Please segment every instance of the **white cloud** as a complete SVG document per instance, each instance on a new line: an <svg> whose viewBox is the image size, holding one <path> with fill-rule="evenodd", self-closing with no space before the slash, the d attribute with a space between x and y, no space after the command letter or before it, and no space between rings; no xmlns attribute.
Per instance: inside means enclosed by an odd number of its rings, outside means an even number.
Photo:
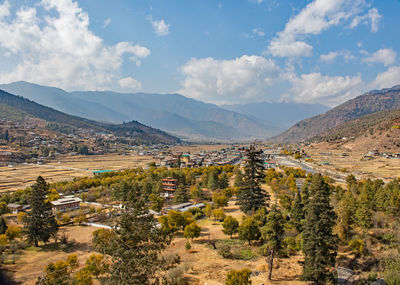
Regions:
<svg viewBox="0 0 400 285"><path fill-rule="evenodd" d="M105 28L106 27L111 23L112 19L111 18L107 18L104 22L103 27Z"/></svg>
<svg viewBox="0 0 400 285"><path fill-rule="evenodd" d="M265 32L260 28L255 28L252 30L252 34L256 36L263 37L265 36Z"/></svg>
<svg viewBox="0 0 400 285"><path fill-rule="evenodd" d="M163 19L156 21L158 20L153 20L153 19L150 15L149 19L153 27L155 34L159 36L164 36L169 34L170 32L169 30L170 24L166 24L166 23Z"/></svg>
<svg viewBox="0 0 400 285"><path fill-rule="evenodd" d="M355 58L351 53L350 51L346 50L342 50L340 51L334 51L327 53L329 54L324 54L320 55L320 60L327 63L333 63L337 57L343 57L346 62L347 62Z"/></svg>
<svg viewBox="0 0 400 285"><path fill-rule="evenodd" d="M336 26L357 15L367 6L364 0L347 1L345 0L315 0L309 4L296 15L287 22L284 31L278 32L276 37L272 39L268 47L268 51L273 55L279 57L311 56L313 47L305 41L305 37L311 35L317 35L328 29L332 26Z"/></svg>
<svg viewBox="0 0 400 285"><path fill-rule="evenodd" d="M400 66L390 66L385 72L381 73L378 74L376 78L370 85L370 89L376 88L379 89L385 88L389 88L395 85L399 85L400 83Z"/></svg>
<svg viewBox="0 0 400 285"><path fill-rule="evenodd" d="M148 56L150 52L147 48L126 42L120 42L115 45L106 45L102 39L93 33L89 28L89 15L79 7L78 3L71 0L43 0L33 7L23 7L18 9L15 16L8 20L0 19L0 46L19 61L15 66L3 67L0 73L0 82L10 82L18 80L25 80L41 84L52 85L67 89L101 89L118 79L124 55L128 54L131 61L136 62ZM44 17L38 18L37 9L43 8Z"/></svg>
<svg viewBox="0 0 400 285"><path fill-rule="evenodd" d="M361 23L366 24L366 26L369 22L371 25L371 32L375 32L374 33L378 31L379 22L382 16L381 16L376 8L371 8L366 15L361 16L357 16L355 17L350 25L351 28L353 28L357 26Z"/></svg>
<svg viewBox="0 0 400 285"><path fill-rule="evenodd" d="M267 95L267 89L279 75L279 69L273 60L261 56L251 55L243 55L242 57L229 60L218 60L211 58L198 59L194 58L181 67L181 71L185 78L182 84L182 88L179 92L189 97L214 103L229 103L248 102L257 99L266 99L262 97Z"/></svg>
<svg viewBox="0 0 400 285"><path fill-rule="evenodd" d="M391 65L395 63L397 54L396 53L393 49L383 48L376 51L376 52L369 56L363 59L363 62L370 63L383 63L385 67L386 66Z"/></svg>
<svg viewBox="0 0 400 285"><path fill-rule="evenodd" d="M9 2L9 1L5 0L7 1L2 2L4 3L0 5L0 19L3 19L1 18L6 17L10 15L10 10L11 6Z"/></svg>
<svg viewBox="0 0 400 285"><path fill-rule="evenodd" d="M308 74L304 74L299 77L295 76L290 79L292 86L288 94L285 95L283 99L291 101L306 103L321 103L330 106L334 106L347 100L359 95L363 84L363 82L360 75L352 77L346 76L329 76L318 73L310 73Z"/></svg>
<svg viewBox="0 0 400 285"><path fill-rule="evenodd" d="M124 88L125 89L135 90L136 89L140 89L142 86L141 82L131 77L128 77L120 79L118 83L119 83L120 87Z"/></svg>

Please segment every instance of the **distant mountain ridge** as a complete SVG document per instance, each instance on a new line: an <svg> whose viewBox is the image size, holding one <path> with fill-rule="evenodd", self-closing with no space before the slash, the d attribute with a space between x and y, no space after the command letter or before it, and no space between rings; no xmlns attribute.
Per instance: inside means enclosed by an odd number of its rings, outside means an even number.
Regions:
<svg viewBox="0 0 400 285"><path fill-rule="evenodd" d="M279 142L297 142L314 137L327 131L339 125L366 115L382 111L400 108L400 85L396 85L391 88L387 88L380 90L376 90L370 91L353 99L349 100L342 104L322 114L300 121L283 133L273 138L272 141Z"/></svg>
<svg viewBox="0 0 400 285"><path fill-rule="evenodd" d="M21 96L63 112L77 116L99 121L111 123L118 123L134 120L188 140L223 140L221 141L264 139L279 134L291 123L295 120L302 119L312 114L316 114L326 110L326 107L317 106L308 111L306 104L300 104L298 109L303 111L296 113L296 104L278 103L269 107L265 104L265 112L259 108L253 112L242 112L245 108L234 106L219 106L199 101L176 94L155 94L137 93L129 94L107 91L67 92L58 88L42 86L21 81L8 84L0 85L0 89ZM270 113L270 119L263 116Z"/></svg>
<svg viewBox="0 0 400 285"><path fill-rule="evenodd" d="M11 94L0 89L0 118L3 119L20 121L24 119L25 116L41 119L49 123L55 123L61 126L69 126L75 128L79 128L96 131L97 132L105 132L118 133L119 136L131 138L143 143L164 143L171 144L179 142L179 139L164 132L152 128L135 121L123 124L112 124L95 121L70 115L67 114L42 105L25 98Z"/></svg>
<svg viewBox="0 0 400 285"><path fill-rule="evenodd" d="M287 128L300 120L305 118L323 113L329 110L329 107L321 104L314 104L292 103L280 103L260 102L255 103L243 104L226 105L222 105L223 108L243 114L251 117L260 119L264 122L270 123L274 121L279 120L279 126Z"/></svg>

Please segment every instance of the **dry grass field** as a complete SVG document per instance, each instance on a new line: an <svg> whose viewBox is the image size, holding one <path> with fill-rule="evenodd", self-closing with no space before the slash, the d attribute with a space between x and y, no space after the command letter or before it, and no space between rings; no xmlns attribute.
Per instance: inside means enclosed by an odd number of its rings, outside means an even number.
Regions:
<svg viewBox="0 0 400 285"><path fill-rule="evenodd" d="M11 167L0 167L0 193L6 191L12 191L24 188L34 183L34 182L39 175L43 176L48 182L53 182L65 180L71 180L76 177L92 176L92 170L102 170L106 169L113 170L118 170L137 167L141 166L145 166L152 161L152 157L148 156L126 155L110 154L108 155L82 156L66 156L62 157L57 160L51 161L43 165L29 164L18 164Z"/></svg>
<svg viewBox="0 0 400 285"><path fill-rule="evenodd" d="M265 257L257 255L249 260L244 260L228 259L224 258L207 243L210 236L213 239L228 239L230 238L222 233L222 223L210 221L209 219L199 220L199 225L202 229L201 236L192 242L192 249L189 253L185 248L186 239L180 237L176 238L166 252L173 253L178 253L181 257L181 266L188 268L185 275L190 284L205 285L221 285L225 284L225 279L229 270L235 270L248 268L257 274L252 277L252 285L271 284L308 284L298 280L302 270L300 262L303 258L299 255L283 259L276 259L273 274L272 282L267 282L267 266ZM226 207L226 215L230 215L236 218L240 221L243 214L233 202L230 202L228 207ZM258 251L257 247L251 247L254 252Z"/></svg>
<svg viewBox="0 0 400 285"><path fill-rule="evenodd" d="M325 169L330 170L343 171L346 169L348 173L352 173L358 177L366 178L390 180L400 177L400 159L390 159L379 157L373 160L362 160L363 155L368 151L352 151L348 149L332 149L328 144L319 144L318 147L311 148L307 148L306 151L314 161L318 164L324 161L329 161L330 165L320 166L321 170ZM343 152L350 156L342 156ZM326 154L330 152L330 156Z"/></svg>
<svg viewBox="0 0 400 285"><path fill-rule="evenodd" d="M87 227L79 226L68 226L60 229L59 234L65 233L69 240L74 240L75 242L71 249L67 252L60 250L55 250L51 248L52 244L50 244L46 247L40 249L32 247L23 250L22 255L16 260L15 264L9 265L3 265L13 276L14 280L23 284L34 284L38 277L42 276L45 266L50 263L61 260L66 259L69 254L77 254L79 263L84 264L85 260L93 253L91 245L92 232L98 228L86 226Z"/></svg>

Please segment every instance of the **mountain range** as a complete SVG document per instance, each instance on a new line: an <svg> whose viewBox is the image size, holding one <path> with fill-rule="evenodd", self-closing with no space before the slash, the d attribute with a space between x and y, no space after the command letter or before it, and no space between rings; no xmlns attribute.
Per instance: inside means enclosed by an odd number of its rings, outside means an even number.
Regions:
<svg viewBox="0 0 400 285"><path fill-rule="evenodd" d="M309 139L331 130L335 127L347 122L363 117L363 116L386 110L391 110L400 108L400 85L393 86L395 87L370 91L353 99L349 100L322 114L306 119L300 121L281 134L271 139L271 141L280 142L297 142Z"/></svg>
<svg viewBox="0 0 400 285"><path fill-rule="evenodd" d="M8 84L0 85L0 89L23 97L44 105L69 114L107 123L120 123L134 120L187 140L241 140L264 139L278 134L296 121L326 111L328 107L317 104L271 103L236 105L222 106L206 103L176 94L119 93L110 91L68 92L58 88L43 86L21 81Z"/></svg>
<svg viewBox="0 0 400 285"><path fill-rule="evenodd" d="M45 122L51 131L69 130L78 129L84 129L88 131L111 133L119 137L126 138L137 142L150 144L159 143L171 144L180 142L179 139L164 132L144 125L136 121L132 121L128 123L118 124L113 124L95 121L67 114L42 105L22 97L14 95L4 91L0 90L0 119L18 122L24 122L27 118L31 119L35 119L40 122Z"/></svg>

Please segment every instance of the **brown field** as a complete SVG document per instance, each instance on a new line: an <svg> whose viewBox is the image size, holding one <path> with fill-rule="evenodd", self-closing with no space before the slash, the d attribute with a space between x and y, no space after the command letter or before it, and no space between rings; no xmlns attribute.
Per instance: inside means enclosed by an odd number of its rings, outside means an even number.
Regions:
<svg viewBox="0 0 400 285"><path fill-rule="evenodd" d="M0 193L6 191L13 191L24 188L34 183L34 182L39 175L43 176L48 182L53 182L65 180L71 180L76 177L92 176L92 170L102 170L106 169L113 170L118 170L142 166L146 166L153 159L148 156L127 155L109 154L107 155L83 156L65 156L53 161L51 161L43 165L29 164L17 164L12 167L0 167Z"/></svg>
<svg viewBox="0 0 400 285"><path fill-rule="evenodd" d="M302 268L300 262L303 258L299 255L283 259L276 259L273 273L272 282L267 282L267 266L265 257L260 256L256 256L249 260L243 260L225 259L209 246L207 244L209 236L214 239L226 239L230 238L222 233L222 223L210 221L209 219L205 219L198 222L202 229L201 236L192 243L192 253L189 253L185 248L186 239L181 237L175 238L172 244L166 252L179 254L181 257L181 263L187 266L188 270L185 275L190 284L207 285L221 285L225 284L225 279L229 270L249 268L251 270L258 273L258 276L252 276L252 285L271 284L307 284L307 283L299 281L299 277L302 272ZM235 204L231 201L226 209L226 215L230 215L236 218L240 221L243 214ZM258 249L254 247L254 253Z"/></svg>
<svg viewBox="0 0 400 285"><path fill-rule="evenodd" d="M38 249L33 247L27 249L23 251L21 256L16 261L14 265L3 265L6 269L6 270L12 274L15 281L24 284L34 284L38 277L42 276L45 266L50 263L61 260L65 260L69 254L77 254L79 263L82 265L85 261L93 253L91 246L91 240L92 232L97 229L93 227L71 226L60 228L59 234L65 233L69 240L75 240L75 243L69 251L68 253L61 250L50 249L51 243L46 247Z"/></svg>
<svg viewBox="0 0 400 285"><path fill-rule="evenodd" d="M329 161L330 165L319 166L322 172L325 169L340 172L346 170L348 172L342 172L343 174L352 173L356 176L362 178L366 178L390 180L400 177L400 159L390 159L379 157L373 160L361 160L364 154L368 152L367 150L363 151L350 151L347 149L333 149L325 144L321 144L316 148L307 148L306 151L314 161L318 164L323 161ZM350 155L343 158L342 153L346 153ZM330 152L332 155L324 155L323 152Z"/></svg>

